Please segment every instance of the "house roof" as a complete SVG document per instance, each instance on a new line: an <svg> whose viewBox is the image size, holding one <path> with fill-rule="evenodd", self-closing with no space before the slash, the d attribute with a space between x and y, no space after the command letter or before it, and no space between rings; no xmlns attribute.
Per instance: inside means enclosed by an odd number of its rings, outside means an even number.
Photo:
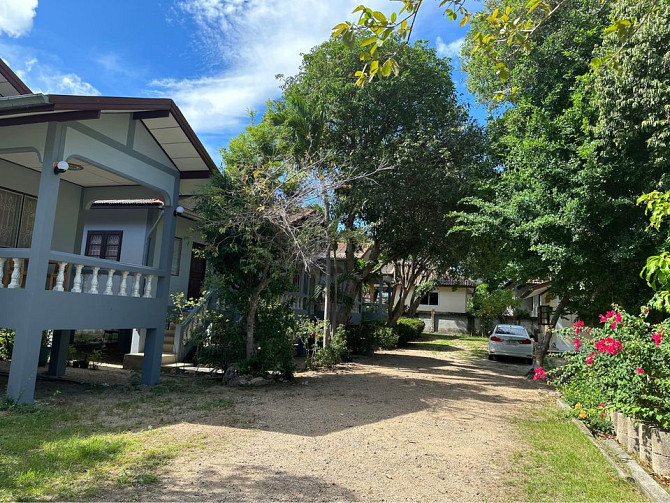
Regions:
<svg viewBox="0 0 670 503"><path fill-rule="evenodd" d="M477 286L478 282L474 280L469 279L463 276L456 276L446 273L438 277L438 286L454 286L469 287L473 287Z"/></svg>
<svg viewBox="0 0 670 503"><path fill-rule="evenodd" d="M0 97L13 96L19 95L32 94L32 92L28 87L11 69L1 58L0 61Z"/></svg>
<svg viewBox="0 0 670 503"><path fill-rule="evenodd" d="M532 280L527 283L516 287L517 293L516 291L517 296L521 298L525 298L529 297L533 295L538 295L543 293L551 286L551 282L546 280Z"/></svg>

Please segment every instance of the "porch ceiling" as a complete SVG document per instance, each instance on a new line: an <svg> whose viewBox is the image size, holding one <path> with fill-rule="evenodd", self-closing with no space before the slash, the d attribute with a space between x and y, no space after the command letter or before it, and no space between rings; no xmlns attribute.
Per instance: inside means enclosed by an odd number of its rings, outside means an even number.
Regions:
<svg viewBox="0 0 670 503"><path fill-rule="evenodd" d="M182 174L183 178L202 178L213 172L219 171L217 167L179 109L171 99L153 98L98 97L57 95L46 95L43 102L39 104L31 104L25 107L0 109L0 127L32 122L39 122L94 119L85 114L100 113L107 114L132 112L134 120L142 122L161 148ZM12 162L30 167L26 164L12 160ZM27 94L21 97L27 100ZM0 96L2 83L0 79Z"/></svg>
<svg viewBox="0 0 670 503"><path fill-rule="evenodd" d="M88 162L76 159L72 163L82 167L82 170L70 170L60 175L62 179L80 186L85 187L112 186L111 185L121 186L138 185L137 183L100 168ZM21 166L40 172L41 170L41 163L37 154L30 152L23 152L19 153L4 153L0 154L0 158Z"/></svg>

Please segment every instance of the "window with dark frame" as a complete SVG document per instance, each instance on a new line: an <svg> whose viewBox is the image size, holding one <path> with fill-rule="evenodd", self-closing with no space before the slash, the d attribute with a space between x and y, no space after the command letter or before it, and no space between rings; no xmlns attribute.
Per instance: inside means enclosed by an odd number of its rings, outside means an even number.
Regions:
<svg viewBox="0 0 670 503"><path fill-rule="evenodd" d="M8 189L0 188L0 248L29 248L31 245L32 234L37 203L37 198Z"/></svg>
<svg viewBox="0 0 670 503"><path fill-rule="evenodd" d="M180 272L180 268L182 245L182 238L174 238L171 272L171 276L179 276Z"/></svg>
<svg viewBox="0 0 670 503"><path fill-rule="evenodd" d="M429 292L429 293L423 296L420 302L421 305L428 305L437 306L438 304L438 292Z"/></svg>
<svg viewBox="0 0 670 503"><path fill-rule="evenodd" d="M551 306L547 305L540 305L538 311L538 321L539 325L550 325L552 310Z"/></svg>
<svg viewBox="0 0 670 503"><path fill-rule="evenodd" d="M120 256L123 231L88 231L86 243L85 254L87 256L116 261L120 261Z"/></svg>

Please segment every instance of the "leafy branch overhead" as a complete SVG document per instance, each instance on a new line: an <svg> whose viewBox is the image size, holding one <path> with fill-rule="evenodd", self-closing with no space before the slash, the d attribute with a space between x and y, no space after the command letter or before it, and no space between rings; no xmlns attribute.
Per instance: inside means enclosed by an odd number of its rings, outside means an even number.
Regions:
<svg viewBox="0 0 670 503"><path fill-rule="evenodd" d="M484 53L490 68L504 86L508 82L511 68L518 53L527 54L532 50L534 39L549 19L568 4L571 0L531 0L498 6L498 2L487 3L483 11L472 12L467 8L465 0L436 0L449 21L457 22L462 28L477 19L470 36L469 57L478 52ZM400 66L396 58L397 50L382 54L379 50L388 40L392 39L406 43L410 41L417 16L425 0L402 0L402 8L397 12L387 14L363 5L356 7L352 12L360 14L357 22L346 21L338 24L332 28L332 38L340 38L349 46L358 45L363 66L355 72L356 84L360 86L378 76L386 77L399 74ZM617 19L604 29L603 35L613 35L618 42L615 47L592 55L591 67L594 71L605 65L619 66L619 59L622 48L628 43L633 35L657 8L652 5L639 19L634 17ZM495 100L502 101L517 92L515 87L507 86L496 93ZM598 0L602 5L613 0ZM356 36L362 33L366 36L361 40Z"/></svg>

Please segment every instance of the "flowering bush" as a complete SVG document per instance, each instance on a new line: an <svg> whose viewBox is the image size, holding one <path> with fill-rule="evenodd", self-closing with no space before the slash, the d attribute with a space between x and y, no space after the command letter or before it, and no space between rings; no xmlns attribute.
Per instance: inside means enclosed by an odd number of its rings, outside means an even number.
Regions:
<svg viewBox="0 0 670 503"><path fill-rule="evenodd" d="M553 372L550 377L569 403L579 405L581 419L594 425L607 419L606 409L612 408L634 418L651 422L666 429L670 428L670 343L664 335L670 332L670 319L655 326L646 322L647 311L643 309L640 316L633 316L616 308L599 317L603 326L588 328L591 339L575 339L576 350L566 355L567 364ZM584 322L578 322L571 328L560 331L568 335L580 335L585 329Z"/></svg>

